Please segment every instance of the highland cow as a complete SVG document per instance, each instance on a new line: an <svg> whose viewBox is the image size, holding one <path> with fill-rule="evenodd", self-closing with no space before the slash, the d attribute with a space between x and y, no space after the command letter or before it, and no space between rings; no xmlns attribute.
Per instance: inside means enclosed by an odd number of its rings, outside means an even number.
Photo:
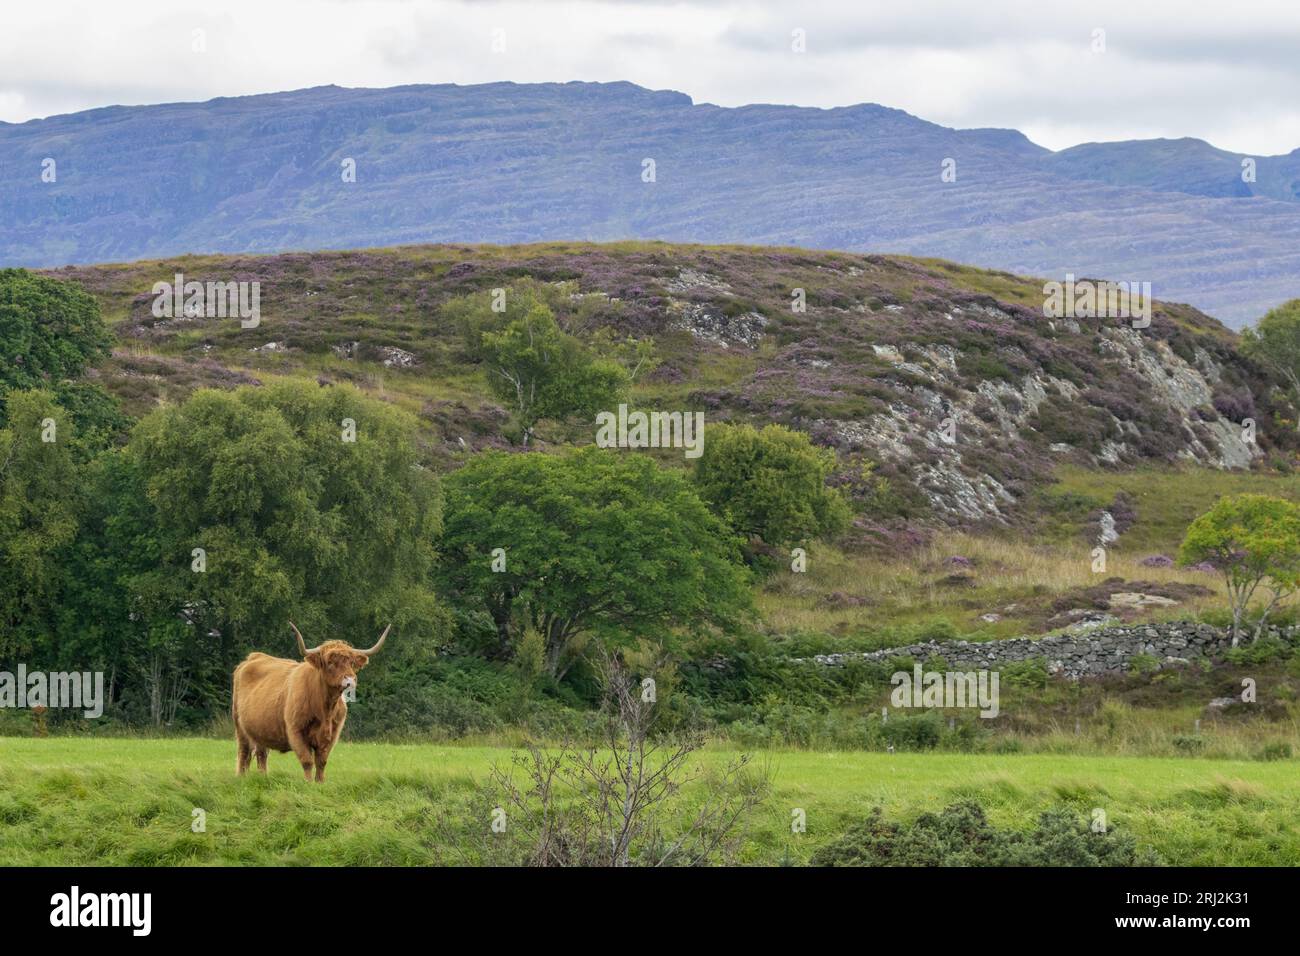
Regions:
<svg viewBox="0 0 1300 956"><path fill-rule="evenodd" d="M258 652L251 653L233 672L232 714L238 747L237 774L245 774L252 754L256 754L258 769L265 774L268 749L283 753L293 750L310 782L314 765L316 782L323 782L328 756L338 740L348 713L345 694L356 689L356 673L381 649L392 626L387 626L375 646L361 651L342 641L331 640L309 650L296 626L291 623L303 660L299 662L274 657Z"/></svg>

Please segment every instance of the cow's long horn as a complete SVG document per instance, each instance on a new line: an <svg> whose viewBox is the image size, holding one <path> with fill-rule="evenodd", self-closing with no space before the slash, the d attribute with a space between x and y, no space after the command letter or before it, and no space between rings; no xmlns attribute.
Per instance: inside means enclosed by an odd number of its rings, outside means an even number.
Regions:
<svg viewBox="0 0 1300 956"><path fill-rule="evenodd" d="M310 653L309 649L305 646L304 640L300 632L291 620L289 623L295 634L301 654L305 657ZM312 648L311 650L316 650L316 648Z"/></svg>
<svg viewBox="0 0 1300 956"><path fill-rule="evenodd" d="M378 641L374 646L367 650L360 651L360 653L368 657L379 651L384 643L392 625L390 623L385 629Z"/></svg>

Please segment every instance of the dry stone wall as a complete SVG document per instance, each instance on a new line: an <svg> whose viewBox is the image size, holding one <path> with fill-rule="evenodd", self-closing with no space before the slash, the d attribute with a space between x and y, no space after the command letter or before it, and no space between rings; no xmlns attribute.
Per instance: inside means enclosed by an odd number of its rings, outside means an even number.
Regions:
<svg viewBox="0 0 1300 956"><path fill-rule="evenodd" d="M1046 660L1049 672L1071 679L1077 679L1127 671L1133 658L1140 655L1155 658L1164 667L1188 663L1195 658L1218 656L1231 646L1228 631L1207 624L1192 622L1164 622L1105 628L1082 634L1055 635L1037 639L1019 638L987 642L933 641L855 654L818 655L810 660L825 666L840 666L852 660L878 662L901 656L910 656L922 663L934 654L942 657L950 668L963 670L996 669L1003 664L1041 658ZM1270 634L1290 638L1299 628L1270 628Z"/></svg>

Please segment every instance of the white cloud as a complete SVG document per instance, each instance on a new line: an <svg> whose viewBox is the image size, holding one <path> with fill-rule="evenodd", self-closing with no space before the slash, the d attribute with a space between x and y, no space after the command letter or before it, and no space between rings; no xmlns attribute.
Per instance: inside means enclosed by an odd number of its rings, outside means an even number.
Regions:
<svg viewBox="0 0 1300 956"><path fill-rule="evenodd" d="M1015 127L1052 149L1092 140L1195 136L1227 149L1263 155L1300 147L1300 7L1291 0L1242 0L1229 5L1093 0L1087 4L989 0L982 2L847 3L842 0L807 0L798 4L738 0L707 2L392 0L116 0L47 0L6 6L0 42L0 119L12 122L100 106L196 100L329 84L378 87L414 83L625 79L645 86L681 90L698 101L732 105L760 102L826 107L876 101L946 125ZM797 27L807 31L807 53L791 53L790 34ZM1106 53L1090 51L1095 28L1106 30ZM492 30L505 29L506 52L491 52ZM204 30L205 52L193 52L195 30Z"/></svg>

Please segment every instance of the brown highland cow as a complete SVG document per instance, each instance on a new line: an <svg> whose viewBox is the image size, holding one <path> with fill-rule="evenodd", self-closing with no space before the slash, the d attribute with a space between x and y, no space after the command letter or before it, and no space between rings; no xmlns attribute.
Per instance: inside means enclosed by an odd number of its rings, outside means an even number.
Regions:
<svg viewBox="0 0 1300 956"><path fill-rule="evenodd" d="M309 782L314 764L316 782L323 782L328 756L337 742L347 716L346 692L356 688L356 674L383 645L391 627L390 623L376 644L368 650L359 650L342 641L331 640L309 650L296 626L290 623L304 659L300 662L273 657L259 652L252 653L234 670L232 708L238 750L237 774L245 774L252 754L256 753L258 769L265 774L268 750L295 752Z"/></svg>

